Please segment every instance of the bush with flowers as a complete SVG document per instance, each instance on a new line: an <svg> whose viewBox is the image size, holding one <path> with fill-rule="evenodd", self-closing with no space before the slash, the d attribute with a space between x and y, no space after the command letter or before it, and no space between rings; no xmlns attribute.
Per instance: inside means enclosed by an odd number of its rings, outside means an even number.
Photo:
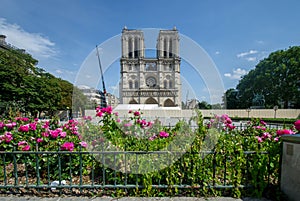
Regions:
<svg viewBox="0 0 300 201"><path fill-rule="evenodd" d="M97 106L96 111L97 123L93 122L93 118L86 116L82 122L71 120L64 124L59 124L56 120L46 121L40 121L36 119L21 118L3 119L0 123L0 132L1 168L8 166L13 163L13 158L7 153L18 151L16 162L26 164L25 168L36 168L37 156L39 157L39 164L42 181L46 184L49 180L56 180L60 177L76 183L72 178L82 174L86 177L86 181L90 184L92 178L97 178L93 183L106 184L123 184L124 182L142 185L143 189L124 190L117 191L122 195L157 196L196 195L219 195L224 194L237 197L244 195L252 195L261 196L272 186L278 185L280 150L281 135L293 135L300 130L300 120L296 121L294 125L278 130L267 128L267 123L260 119L254 119L248 122L245 129L237 129L228 115L214 116L206 125L200 113L188 122L181 120L173 127L164 127L157 118L154 122L145 120L141 111L129 111L130 118L121 120L111 107L101 108ZM123 167L137 160L135 156L124 161L121 155L79 154L87 151L101 153L107 151L136 151L140 153L138 169L144 170L151 164L155 163L157 159L150 159L143 156L154 151L167 151L182 150L186 151L175 162L164 168L138 175L122 171L133 167ZM175 188L170 186L183 184L193 187L188 189ZM168 186L165 190L152 187L159 184L164 184ZM218 186L230 186L229 190L219 191ZM21 155L32 151L39 151L38 155ZM242 190L241 185L251 186L250 191ZM197 128L192 130L191 121L197 123ZM171 159L162 155L157 156L167 161ZM61 176L58 171L59 163L61 167ZM113 168L104 164L113 164ZM2 160L5 154L5 161Z"/></svg>

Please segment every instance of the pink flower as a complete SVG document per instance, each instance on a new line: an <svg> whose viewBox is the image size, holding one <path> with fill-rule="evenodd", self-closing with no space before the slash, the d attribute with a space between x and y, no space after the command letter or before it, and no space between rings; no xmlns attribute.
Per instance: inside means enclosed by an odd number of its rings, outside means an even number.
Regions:
<svg viewBox="0 0 300 201"><path fill-rule="evenodd" d="M150 121L147 123L147 127L151 127L153 124L154 123Z"/></svg>
<svg viewBox="0 0 300 201"><path fill-rule="evenodd" d="M159 134L160 137L165 138L169 137L169 134L167 132L163 131L162 130Z"/></svg>
<svg viewBox="0 0 300 201"><path fill-rule="evenodd" d="M129 109L128 113L132 113L134 111L130 110Z"/></svg>
<svg viewBox="0 0 300 201"><path fill-rule="evenodd" d="M50 123L51 122L47 121L42 125L42 128L48 129L50 125Z"/></svg>
<svg viewBox="0 0 300 201"><path fill-rule="evenodd" d="M139 111L135 111L134 114L134 116L140 116L140 112Z"/></svg>
<svg viewBox="0 0 300 201"><path fill-rule="evenodd" d="M61 132L60 135L61 138L65 138L67 134L66 132Z"/></svg>
<svg viewBox="0 0 300 201"><path fill-rule="evenodd" d="M41 138L37 138L36 142L39 143L43 142L43 139Z"/></svg>
<svg viewBox="0 0 300 201"><path fill-rule="evenodd" d="M268 139L266 138L271 139L272 137L272 135L270 133L266 132L262 134L262 138L264 139Z"/></svg>
<svg viewBox="0 0 300 201"><path fill-rule="evenodd" d="M66 142L62 145L61 146L61 150L72 151L74 150L74 143L72 142Z"/></svg>
<svg viewBox="0 0 300 201"><path fill-rule="evenodd" d="M279 140L278 136L277 138L276 136L274 139L275 142L278 142Z"/></svg>
<svg viewBox="0 0 300 201"><path fill-rule="evenodd" d="M20 132L28 132L29 130L29 124L25 124L27 125L21 125L18 130Z"/></svg>
<svg viewBox="0 0 300 201"><path fill-rule="evenodd" d="M232 130L236 127L235 126L231 124L228 124L225 126L231 130Z"/></svg>
<svg viewBox="0 0 300 201"><path fill-rule="evenodd" d="M129 127L133 125L129 122L129 123L124 124L124 127Z"/></svg>
<svg viewBox="0 0 300 201"><path fill-rule="evenodd" d="M155 135L152 136L148 139L151 141L152 141L158 137Z"/></svg>
<svg viewBox="0 0 300 201"><path fill-rule="evenodd" d="M296 129L296 130L300 131L300 119L298 120L295 122L294 121L294 125Z"/></svg>
<svg viewBox="0 0 300 201"><path fill-rule="evenodd" d="M85 148L89 145L84 141L81 141L79 144L83 147Z"/></svg>
<svg viewBox="0 0 300 201"><path fill-rule="evenodd" d="M8 123L4 125L9 129L11 129L16 126L16 122L11 122L13 123Z"/></svg>
<svg viewBox="0 0 300 201"><path fill-rule="evenodd" d="M91 121L92 119L92 117L90 116L84 116L84 120L86 120Z"/></svg>
<svg viewBox="0 0 300 201"><path fill-rule="evenodd" d="M50 130L50 136L55 139L56 138L59 136L60 132L57 130Z"/></svg>
<svg viewBox="0 0 300 201"><path fill-rule="evenodd" d="M258 130L266 130L266 128L261 126L254 126L253 128L257 129Z"/></svg>
<svg viewBox="0 0 300 201"><path fill-rule="evenodd" d="M42 132L42 136L45 137L49 137L49 133L47 132Z"/></svg>
<svg viewBox="0 0 300 201"><path fill-rule="evenodd" d="M2 141L6 141L4 142L8 143L13 140L13 137L11 133L10 132L6 132L5 134L0 136L0 142Z"/></svg>
<svg viewBox="0 0 300 201"><path fill-rule="evenodd" d="M260 137L258 136L254 137L258 140L258 144L259 143L263 142L263 139Z"/></svg>
<svg viewBox="0 0 300 201"><path fill-rule="evenodd" d="M19 143L18 141L18 146L21 146L27 144L27 142L25 141L20 141Z"/></svg>
<svg viewBox="0 0 300 201"><path fill-rule="evenodd" d="M103 113L112 114L112 108L113 107L109 106L105 108L102 108L101 111Z"/></svg>
<svg viewBox="0 0 300 201"><path fill-rule="evenodd" d="M3 129L5 125L3 122L0 122L0 129Z"/></svg>
<svg viewBox="0 0 300 201"><path fill-rule="evenodd" d="M115 121L118 123L122 122L121 121L119 118Z"/></svg>
<svg viewBox="0 0 300 201"><path fill-rule="evenodd" d="M22 147L22 151L29 151L30 149L30 145L24 145L26 146Z"/></svg>
<svg viewBox="0 0 300 201"><path fill-rule="evenodd" d="M98 117L102 117L103 115L104 114L100 111L98 112L97 112L96 116Z"/></svg>
<svg viewBox="0 0 300 201"><path fill-rule="evenodd" d="M118 112L115 112L114 114L115 116L119 116Z"/></svg>
<svg viewBox="0 0 300 201"><path fill-rule="evenodd" d="M283 129L281 130L277 130L276 134L277 132L277 135L281 136L282 135L288 135L295 134L292 130L288 129Z"/></svg>
<svg viewBox="0 0 300 201"><path fill-rule="evenodd" d="M32 123L30 123L29 126L30 130L35 131L37 126L36 122Z"/></svg>
<svg viewBox="0 0 300 201"><path fill-rule="evenodd" d="M267 124L265 121L261 120L260 119L260 124L263 124L261 125L266 126Z"/></svg>

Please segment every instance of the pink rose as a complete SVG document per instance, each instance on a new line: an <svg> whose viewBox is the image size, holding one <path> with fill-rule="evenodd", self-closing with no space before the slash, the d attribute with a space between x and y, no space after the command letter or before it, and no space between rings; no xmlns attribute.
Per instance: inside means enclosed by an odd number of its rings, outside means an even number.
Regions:
<svg viewBox="0 0 300 201"><path fill-rule="evenodd" d="M74 150L74 143L72 142L66 142L62 145L61 146L61 150L72 151Z"/></svg>
<svg viewBox="0 0 300 201"><path fill-rule="evenodd" d="M85 148L89 145L84 141L81 141L79 144L83 147Z"/></svg>
<svg viewBox="0 0 300 201"><path fill-rule="evenodd" d="M281 136L282 135L288 135L295 134L292 130L288 129L283 129L281 130L277 130L276 134L277 132L277 135Z"/></svg>
<svg viewBox="0 0 300 201"><path fill-rule="evenodd" d="M29 151L30 149L30 145L25 145L22 149L22 151Z"/></svg>
<svg viewBox="0 0 300 201"><path fill-rule="evenodd" d="M258 143L264 142L263 141L263 139L261 137L257 136L255 138L257 139Z"/></svg>
<svg viewBox="0 0 300 201"><path fill-rule="evenodd" d="M296 129L296 130L300 131L300 119L298 120L295 122L294 121L294 125Z"/></svg>
<svg viewBox="0 0 300 201"><path fill-rule="evenodd" d="M169 134L167 132L163 131L162 130L159 134L160 137L165 138L169 137Z"/></svg>
<svg viewBox="0 0 300 201"><path fill-rule="evenodd" d="M37 143L39 143L43 142L43 139L41 138L37 138L36 142L37 140Z"/></svg>

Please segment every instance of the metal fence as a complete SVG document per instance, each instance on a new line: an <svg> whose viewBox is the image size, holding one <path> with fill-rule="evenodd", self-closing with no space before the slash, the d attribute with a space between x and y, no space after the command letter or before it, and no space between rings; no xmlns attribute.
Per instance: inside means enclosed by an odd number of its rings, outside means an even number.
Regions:
<svg viewBox="0 0 300 201"><path fill-rule="evenodd" d="M145 188L143 181L144 174L133 174L129 168L135 167L139 168L141 159L144 155L150 153L139 151L95 151L91 152L81 151L57 151L53 152L45 151L18 151L8 152L2 151L0 154L0 190L10 190L31 189L62 192L63 189L77 189L81 192L85 189L140 189ZM228 171L233 156L225 154L218 153L211 151L184 154L197 155L200 160L206 160L200 164L196 161L190 160L188 165L183 157L179 158L176 162L184 172L187 169L199 169L199 171L205 171L209 175L210 181L203 178L197 178L196 174L194 179L178 174L178 183L169 184L165 178L168 170L164 170L160 177L152 178L150 187L159 189L174 188L186 189L197 188L217 188L221 189L236 188L247 188L251 187L251 178L250 167L254 157L259 156L264 156L267 163L267 175L263 175L268 184L270 181L270 160L268 152L261 152L247 151L243 152L246 162L243 167L241 174L243 178L241 183L237 184L232 181L231 172ZM170 158L169 154L174 154L173 152L164 151L150 152L157 155L158 158ZM205 163L205 168L201 166ZM206 155L206 157L201 156Z"/></svg>

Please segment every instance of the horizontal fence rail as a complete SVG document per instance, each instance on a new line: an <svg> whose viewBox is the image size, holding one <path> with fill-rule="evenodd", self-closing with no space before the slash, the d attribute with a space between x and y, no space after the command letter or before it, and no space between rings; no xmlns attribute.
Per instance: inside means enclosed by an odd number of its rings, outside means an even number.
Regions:
<svg viewBox="0 0 300 201"><path fill-rule="evenodd" d="M0 190L19 189L28 189L33 188L39 190L55 191L62 193L62 189L78 189L81 193L83 189L140 189L145 188L145 182L143 174L132 173L134 169L142 169L146 167L147 163L151 163L145 156L152 154L159 159L167 161L178 155L197 156L190 160L180 157L174 164L170 164L178 167L177 183L172 183L168 182L168 167L154 173L150 186L158 189L177 188L181 189L196 188L247 188L251 187L251 182L252 176L250 172L252 163L256 163L258 159L263 157L267 164L268 174L263 176L268 184L270 179L269 172L269 152L264 152L246 151L237 154L244 156L245 161L241 168L242 182L236 183L232 170L232 166L236 164L234 162L236 156L231 154L218 153L214 151L206 151L190 153L167 151L143 152L145 151L75 151L56 151L52 152L46 151L14 151L10 152L0 151ZM208 179L202 178L197 174L192 176L183 175L193 168L196 173L205 171L205 175L209 176Z"/></svg>

